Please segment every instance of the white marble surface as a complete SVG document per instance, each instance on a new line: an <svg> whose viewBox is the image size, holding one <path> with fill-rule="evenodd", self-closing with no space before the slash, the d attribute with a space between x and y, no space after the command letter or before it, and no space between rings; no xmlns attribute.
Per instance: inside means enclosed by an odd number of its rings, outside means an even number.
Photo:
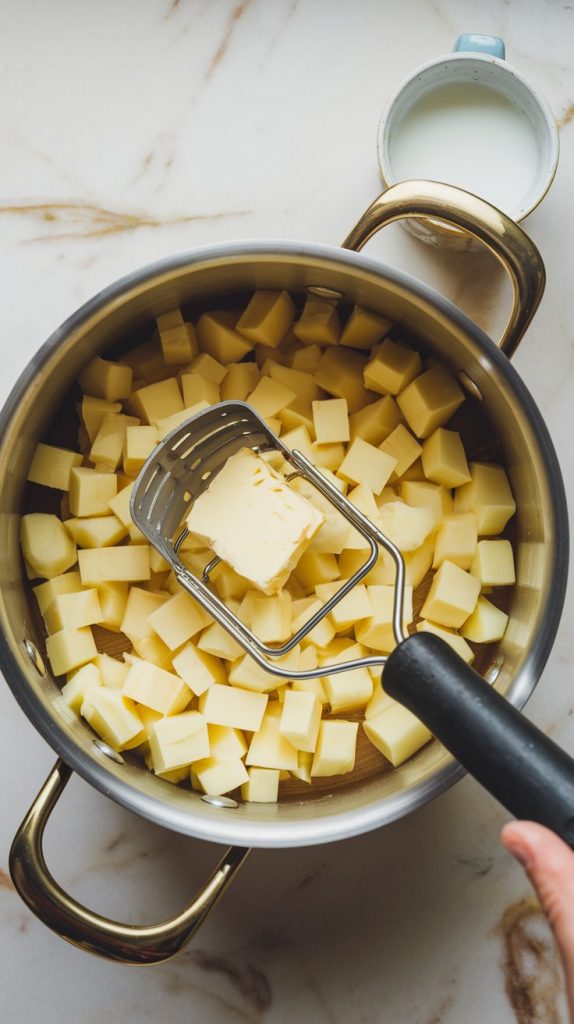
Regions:
<svg viewBox="0 0 574 1024"><path fill-rule="evenodd" d="M390 90L416 65L449 49L460 31L492 32L506 37L508 58L546 94L561 123L561 163L553 190L527 224L547 263L547 296L515 361L546 417L574 501L574 453L571 445L574 362L571 309L574 242L573 6L550 0L404 0L399 5L380 0L155 0L90 3L2 0L0 235L0 391L3 397L40 342L80 303L121 274L160 256L222 238L289 237L337 243L378 190L375 142L377 120ZM500 849L497 833L506 815L468 779L442 798L386 830L331 847L254 853L230 892L186 953L169 965L141 972L96 960L64 944L31 916L0 873L0 1015L5 1024L42 1020L47 1024L101 1024L103 1020L219 1024L225 1022L400 1024L559 1024L566 1021L554 955L543 925L535 914L512 932L517 973L510 973L499 923L508 908L530 893L521 872ZM46 837L49 860L59 880L98 910L133 920L158 919L181 904L213 863L219 851L150 826L73 780ZM487 258L446 256L425 248L396 226L371 243L370 252L421 277L451 296L494 334L503 322L509 291ZM0 690L1 779L0 866L6 872L10 837L54 760L5 688ZM574 598L570 594L552 657L528 709L531 716L568 748L574 749L571 637L574 625ZM535 971L523 944L533 930L539 937L540 962ZM513 1009L507 992L514 976L517 987Z"/></svg>

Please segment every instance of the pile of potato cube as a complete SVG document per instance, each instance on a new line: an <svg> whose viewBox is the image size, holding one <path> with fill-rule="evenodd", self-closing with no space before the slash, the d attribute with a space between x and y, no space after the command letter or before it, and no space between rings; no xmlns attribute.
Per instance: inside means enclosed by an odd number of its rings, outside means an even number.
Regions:
<svg viewBox="0 0 574 1024"><path fill-rule="evenodd" d="M356 305L342 327L336 303L309 297L299 311L287 291L256 291L243 311L205 311L193 325L177 309L158 316L153 336L117 361L95 357L80 374L79 451L38 444L28 472L29 481L62 491L61 516L36 511L21 518L21 547L34 591L47 631L46 650L54 676L65 676L61 699L116 751L139 748L149 768L162 778L213 795L237 791L248 801L275 802L281 784L353 772L359 719L370 741L396 767L426 743L431 735L413 715L383 693L379 671L362 668L309 680L279 680L257 666L233 638L181 589L168 565L131 522L128 504L136 475L156 445L175 427L215 402L232 399L249 402L288 446L302 452L400 548L406 564L404 627L437 633L469 664L474 657L470 643L489 643L502 638L508 618L485 594L515 582L512 545L500 536L516 507L503 466L468 461L459 433L446 425L465 398L450 370L433 358L425 366L417 350L389 337L391 322ZM227 564L221 563L212 578L217 593L265 643L282 644L366 561L365 539L306 481L300 478L289 484L320 511L324 520L278 593L264 593ZM279 663L294 671L392 651L392 619L395 567L384 549L372 571ZM179 552L188 567L199 575L213 555L199 534L190 533ZM97 650L93 626L125 635L132 647L121 661ZM433 580L414 627L413 592L430 572ZM270 459L273 472L281 472L281 460Z"/></svg>

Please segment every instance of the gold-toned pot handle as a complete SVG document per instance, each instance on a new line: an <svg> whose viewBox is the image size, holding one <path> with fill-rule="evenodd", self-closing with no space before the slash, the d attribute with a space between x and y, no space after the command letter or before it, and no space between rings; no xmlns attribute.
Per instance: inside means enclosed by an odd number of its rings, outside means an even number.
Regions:
<svg viewBox="0 0 574 1024"><path fill-rule="evenodd" d="M538 249L519 225L501 211L474 195L453 186L433 181L410 180L393 185L370 205L342 244L344 248L359 251L376 232L387 224L405 218L433 218L463 230L482 242L494 254L509 276L513 287L513 306L507 326L498 345L510 359L516 349L539 305L545 287L545 268Z"/></svg>
<svg viewBox="0 0 574 1024"><path fill-rule="evenodd" d="M145 965L160 963L177 954L199 927L222 895L250 850L233 846L228 850L212 875L190 905L174 918L154 925L136 926L122 924L96 914L76 901L59 886L48 870L42 848L43 833L49 817L71 775L71 769L59 759L19 829L12 846L10 856L10 870L15 887L32 912L61 937L91 953L126 964Z"/></svg>

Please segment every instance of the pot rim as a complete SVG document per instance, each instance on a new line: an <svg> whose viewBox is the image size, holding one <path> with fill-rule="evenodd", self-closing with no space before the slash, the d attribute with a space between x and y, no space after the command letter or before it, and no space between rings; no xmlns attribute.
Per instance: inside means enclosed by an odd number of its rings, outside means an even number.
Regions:
<svg viewBox="0 0 574 1024"><path fill-rule="evenodd" d="M568 520L565 492L557 456L541 413L516 370L485 332L447 298L408 273L388 267L384 262L362 254L325 244L285 240L263 239L217 243L162 258L119 278L84 303L50 335L21 373L0 412L0 451L17 404L33 378L71 331L109 304L128 295L131 290L164 273L200 263L229 258L281 255L288 257L315 257L340 265L357 267L415 292L432 307L469 336L508 381L539 440L553 500L555 526L552 550L553 601L545 606L536 640L506 695L513 705L522 709L534 689L550 653L562 612L568 573ZM142 792L117 772L117 767L102 754L101 762L88 759L77 743L46 714L44 706L29 685L22 686L22 672L2 630L0 634L0 667L9 686L29 720L59 756L86 781L124 807L161 826L210 842L269 848L312 845L349 838L391 823L444 792L466 773L454 759L429 778L423 780L404 793L372 801L360 808L298 821L246 821L220 814L204 819Z"/></svg>

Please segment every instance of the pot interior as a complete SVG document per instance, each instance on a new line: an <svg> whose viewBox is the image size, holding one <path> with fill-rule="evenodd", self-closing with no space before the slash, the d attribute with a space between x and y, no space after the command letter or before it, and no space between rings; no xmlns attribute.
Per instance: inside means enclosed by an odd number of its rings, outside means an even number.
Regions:
<svg viewBox="0 0 574 1024"><path fill-rule="evenodd" d="M309 288L329 288L339 293L342 312L357 302L395 321L394 337L440 357L459 377L462 370L480 390L481 400L471 394L450 424L461 431L468 457L505 464L519 509L510 524L517 565L517 583L506 595L509 624L503 642L476 649L475 668L520 706L529 697L549 649L559 614L551 590L562 529L551 493L561 486L552 449L529 396L507 362L472 323L429 290L362 257L340 251L275 243L269 246L228 247L161 263L112 287L73 316L40 351L9 400L0 456L1 607L4 671L25 711L56 750L86 777L121 802L167 826L210 839L260 845L290 845L339 838L369 829L403 814L447 786L459 774L456 764L435 740L395 771L359 731L356 768L351 776L314 780L312 787L292 781L277 805L240 804L237 808L215 808L193 791L177 788L151 775L134 754L111 759L92 731L67 708L49 671L39 672L29 654L31 642L44 658L44 628L22 566L18 541L18 516L24 511L59 511L60 493L25 483L28 466L37 440L76 448L77 421L73 407L80 393L74 378L95 352L115 356L152 336L154 317L179 305L191 321L205 309L244 306L254 288L286 288L302 304ZM117 656L130 647L123 637L94 628L99 648ZM415 611L419 610L426 592L425 580L416 592Z"/></svg>

